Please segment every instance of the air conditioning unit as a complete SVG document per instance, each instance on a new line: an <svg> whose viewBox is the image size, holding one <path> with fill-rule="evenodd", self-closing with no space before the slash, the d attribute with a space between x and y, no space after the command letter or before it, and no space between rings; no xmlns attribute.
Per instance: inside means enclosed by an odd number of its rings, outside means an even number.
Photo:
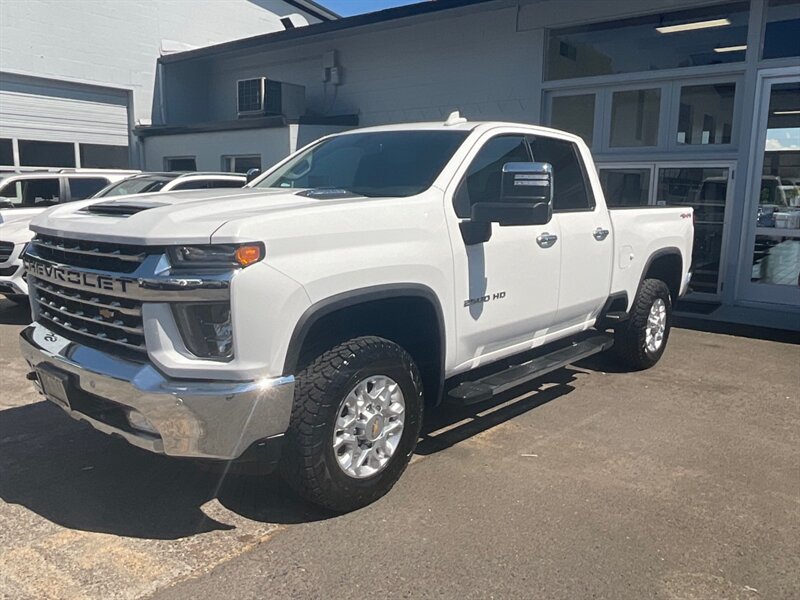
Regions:
<svg viewBox="0 0 800 600"><path fill-rule="evenodd" d="M305 86L271 80L265 77L237 80L237 113L240 118L246 117L269 116L280 115L290 119L295 119L305 114Z"/></svg>

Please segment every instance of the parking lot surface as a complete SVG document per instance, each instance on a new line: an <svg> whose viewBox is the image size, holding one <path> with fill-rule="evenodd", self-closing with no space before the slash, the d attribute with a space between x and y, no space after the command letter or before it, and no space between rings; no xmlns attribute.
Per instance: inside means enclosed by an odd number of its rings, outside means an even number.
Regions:
<svg viewBox="0 0 800 600"><path fill-rule="evenodd" d="M395 489L380 502L349 515L332 516L294 499L276 478L225 477L190 463L150 455L74 421L34 393L17 349L17 334L29 318L27 311L2 300L0 312L0 598L173 598L234 597L361 598L365 597L757 599L800 598L800 345L675 329L663 361L649 372L619 373L604 357L559 371L496 402L467 411L441 410L429 415L417 456Z"/></svg>

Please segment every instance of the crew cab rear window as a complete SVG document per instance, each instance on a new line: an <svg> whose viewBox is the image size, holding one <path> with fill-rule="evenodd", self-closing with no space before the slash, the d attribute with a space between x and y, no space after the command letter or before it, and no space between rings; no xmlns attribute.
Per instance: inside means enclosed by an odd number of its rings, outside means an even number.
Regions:
<svg viewBox="0 0 800 600"><path fill-rule="evenodd" d="M544 136L530 136L529 140L534 162L543 162L551 164L553 169L553 211L592 210L596 204L588 185L587 174L579 155L577 146L573 142Z"/></svg>
<svg viewBox="0 0 800 600"><path fill-rule="evenodd" d="M76 178L70 177L68 179L70 190L70 196L71 200L77 200L89 198L102 189L110 182L104 178Z"/></svg>

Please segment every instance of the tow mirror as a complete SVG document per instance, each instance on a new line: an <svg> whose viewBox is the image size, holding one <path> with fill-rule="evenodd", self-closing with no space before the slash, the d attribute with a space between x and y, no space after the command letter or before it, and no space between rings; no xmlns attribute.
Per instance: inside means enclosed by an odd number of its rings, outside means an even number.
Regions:
<svg viewBox="0 0 800 600"><path fill-rule="evenodd" d="M261 174L261 170L258 168L250 168L246 173L246 183L249 183L255 179Z"/></svg>
<svg viewBox="0 0 800 600"><path fill-rule="evenodd" d="M552 216L552 166L548 163L528 162L505 163L502 169L498 201L492 202L484 202L473 204L471 211L471 221L477 223L498 223L502 226L541 225L547 224Z"/></svg>

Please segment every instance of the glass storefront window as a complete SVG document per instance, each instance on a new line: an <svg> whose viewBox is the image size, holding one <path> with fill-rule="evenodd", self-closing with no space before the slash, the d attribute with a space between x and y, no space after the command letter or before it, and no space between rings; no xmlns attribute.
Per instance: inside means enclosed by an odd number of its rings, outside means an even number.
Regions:
<svg viewBox="0 0 800 600"><path fill-rule="evenodd" d="M622 91L614 92L612 96L610 147L632 147L655 146L658 142L658 136L661 90L656 88L650 89Z"/></svg>
<svg viewBox="0 0 800 600"><path fill-rule="evenodd" d="M735 83L721 83L705 85L683 86L680 92L680 101L677 140L678 144L704 145L711 144L730 144L733 124L734 99L736 87Z"/></svg>
<svg viewBox="0 0 800 600"><path fill-rule="evenodd" d="M691 289L695 292L714 294L718 293L720 264L726 205L730 175L729 168L686 167L677 168L659 168L658 173L656 196L656 205L663 206L668 205L689 206L694 207L695 232L692 262L692 272Z"/></svg>
<svg viewBox="0 0 800 600"><path fill-rule="evenodd" d="M753 251L753 265L751 277L752 282L782 285L800 285L800 82L773 85L770 94L762 175L758 201L756 235Z"/></svg>
<svg viewBox="0 0 800 600"><path fill-rule="evenodd" d="M769 0L766 13L766 23L762 55L762 59L768 59L785 57L800 56L800 0Z"/></svg>
<svg viewBox="0 0 800 600"><path fill-rule="evenodd" d="M545 80L552 80L718 64L744 61L747 41L748 1L678 12L651 15L591 25L552 30L548 32L545 68Z"/></svg>
<svg viewBox="0 0 800 600"><path fill-rule="evenodd" d="M649 203L651 170L646 168L604 168L599 171L600 179L607 205L613 208L620 207L647 206Z"/></svg>
<svg viewBox="0 0 800 600"><path fill-rule="evenodd" d="M595 116L595 94L580 94L582 95L556 96L552 98L550 121L552 127L573 133L581 137L588 146L592 147Z"/></svg>

